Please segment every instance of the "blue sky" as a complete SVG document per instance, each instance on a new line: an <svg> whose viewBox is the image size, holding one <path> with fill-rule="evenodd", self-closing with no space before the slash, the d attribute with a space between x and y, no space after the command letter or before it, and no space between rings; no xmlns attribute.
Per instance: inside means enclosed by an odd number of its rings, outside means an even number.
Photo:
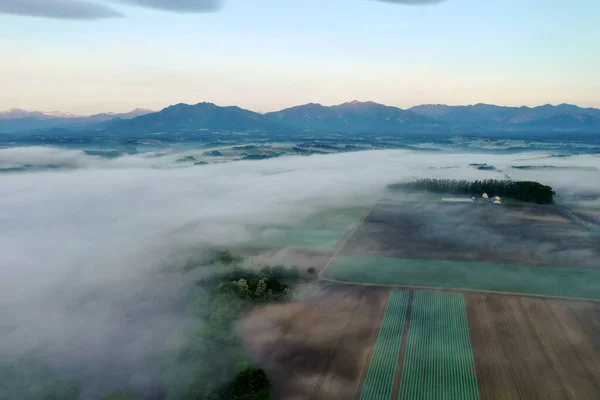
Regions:
<svg viewBox="0 0 600 400"><path fill-rule="evenodd" d="M0 109L15 107L48 111L58 110L82 113L129 110L138 107L158 109L173 103L211 101L221 105L234 104L257 111L268 111L308 102L334 104L356 99L376 101L405 108L422 103L472 104L480 102L508 105L533 105L565 102L600 108L600 0L563 1L553 0L452 0L425 6L393 4L370 0L228 0L218 13L175 13L96 0L120 13L124 17L93 20L69 20L0 14Z"/></svg>

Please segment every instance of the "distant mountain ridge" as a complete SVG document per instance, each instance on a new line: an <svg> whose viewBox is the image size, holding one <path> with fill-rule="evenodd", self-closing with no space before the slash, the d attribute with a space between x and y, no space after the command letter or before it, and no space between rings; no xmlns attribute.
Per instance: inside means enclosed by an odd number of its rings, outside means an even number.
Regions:
<svg viewBox="0 0 600 400"><path fill-rule="evenodd" d="M24 126L23 131L48 128L86 129L121 135L133 135L157 133L226 132L315 133L349 134L370 133L376 134L490 132L585 132L600 133L600 109L583 108L565 103L555 106L549 104L536 107L510 107L482 104L463 106L451 106L439 104L427 104L405 109L372 102L354 101L332 106L311 103L264 114L258 113L235 106L222 107L205 101L194 105L180 103L156 112L138 109L126 114L99 114L91 116L78 116L67 114L32 112L15 109L0 114L0 132L15 132Z"/></svg>
<svg viewBox="0 0 600 400"><path fill-rule="evenodd" d="M112 119L115 118L132 118L154 112L153 110L150 110L138 108L126 113L102 113L90 115L81 115L58 111L47 112L37 111L28 111L17 108L12 108L5 111L0 111L0 120L30 118L63 118L67 119L72 118L91 118L95 119L108 118Z"/></svg>
<svg viewBox="0 0 600 400"><path fill-rule="evenodd" d="M354 101L330 107L312 103L265 114L266 117L272 121L304 131L312 131L316 132L325 131L336 133L361 133L365 132L384 133L398 133L413 129L421 128L432 129L439 127L444 128L446 124L435 120L429 117L420 115L411 111L372 102L365 102Z"/></svg>
<svg viewBox="0 0 600 400"><path fill-rule="evenodd" d="M58 111L49 112L35 111L28 111L17 108L13 108L8 110L0 112L0 132L8 133L22 131L38 129L45 129L63 127L71 127L84 126L106 122L116 119L129 119L154 112L155 111L138 108L126 113L104 113L91 115L87 116Z"/></svg>
<svg viewBox="0 0 600 400"><path fill-rule="evenodd" d="M12 108L5 111L0 111L0 120L14 119L27 118L83 118L84 116L67 113L59 111L47 112L36 111L30 112L22 109L16 108Z"/></svg>
<svg viewBox="0 0 600 400"><path fill-rule="evenodd" d="M107 129L122 132L139 133L162 132L198 131L202 130L209 131L225 131L242 132L256 130L264 130L270 127L264 116L260 114L234 106L221 107L211 103L204 102L194 105L190 105L182 103L170 106L158 112L145 115L128 120L116 121L107 127Z"/></svg>
<svg viewBox="0 0 600 400"><path fill-rule="evenodd" d="M596 129L600 127L600 109L584 108L569 104L562 104L555 106L548 104L535 107L510 107L482 104L464 106L430 105L413 106L410 110L420 115L429 117L449 124L456 128L475 127L483 129L548 129L568 130L573 129Z"/></svg>
<svg viewBox="0 0 600 400"><path fill-rule="evenodd" d="M329 107L312 103L265 114L261 114L234 106L220 107L212 103L199 103L195 105L179 104L168 107L156 113L146 115L129 120L117 121L106 128L112 132L136 134L147 133L165 133L207 131L238 132L276 132L333 133L400 133L418 129L434 129L445 124L409 111L372 102L354 102Z"/></svg>

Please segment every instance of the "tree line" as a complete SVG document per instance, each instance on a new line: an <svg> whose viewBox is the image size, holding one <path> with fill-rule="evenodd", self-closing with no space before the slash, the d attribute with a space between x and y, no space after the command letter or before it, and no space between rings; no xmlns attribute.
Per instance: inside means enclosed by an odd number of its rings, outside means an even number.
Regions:
<svg viewBox="0 0 600 400"><path fill-rule="evenodd" d="M540 204L552 204L555 193L552 187L548 186L532 181L521 181L499 180L490 179L470 181L466 180L442 179L419 179L412 182L389 185L388 188L395 190L422 191L451 194L461 194L473 196L481 196L484 192L491 196L500 196L522 201Z"/></svg>

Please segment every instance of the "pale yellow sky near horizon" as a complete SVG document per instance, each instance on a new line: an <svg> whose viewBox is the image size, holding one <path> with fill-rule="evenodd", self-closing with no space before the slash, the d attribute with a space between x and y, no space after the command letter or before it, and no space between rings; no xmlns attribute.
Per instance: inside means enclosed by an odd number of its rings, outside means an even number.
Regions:
<svg viewBox="0 0 600 400"><path fill-rule="evenodd" d="M145 66L139 67L106 63L94 57L76 60L76 56L67 53L60 58L61 63L67 60L68 67L48 59L38 58L33 63L30 56L25 56L20 66L0 65L0 84L4 89L0 94L0 110L16 107L28 110L53 111L57 110L79 114L91 114L105 112L126 112L136 108L158 110L176 103L212 102L222 106L233 105L259 112L268 112L311 102L332 105L354 100L372 101L404 108L422 104L440 104L459 105L483 103L511 106L573 103L583 107L600 107L600 87L591 87L583 81L559 85L532 71L531 80L524 84L511 80L510 71L484 71L474 68L470 70L457 66L384 65L372 63L354 63L350 66L333 61L303 60L289 64L273 65L269 68L244 60L198 61L199 68Z"/></svg>
<svg viewBox="0 0 600 400"><path fill-rule="evenodd" d="M208 101L221 105L235 105L258 112L268 112L311 102L332 105L354 100L372 101L405 108L421 104L461 105L483 103L511 106L570 103L585 107L600 107L600 53L596 51L600 38L597 17L600 13L600 1L584 0L579 8L557 0L533 0L527 3L511 0L483 4L480 0L451 0L429 7L410 7L366 0L292 1L260 0L264 8L257 7L244 0L229 0L221 12L205 14L182 14L119 6L125 17L90 21L69 21L0 15L0 110L12 108L91 114L105 112L126 112L136 108L161 109L172 104Z"/></svg>

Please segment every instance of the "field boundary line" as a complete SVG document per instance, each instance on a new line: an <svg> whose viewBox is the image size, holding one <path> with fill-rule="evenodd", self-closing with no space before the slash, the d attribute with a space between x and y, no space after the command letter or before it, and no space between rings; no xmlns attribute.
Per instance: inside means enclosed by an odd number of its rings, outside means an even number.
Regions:
<svg viewBox="0 0 600 400"><path fill-rule="evenodd" d="M318 281L324 280L324 274L340 251L344 248L347 242L356 232L363 224L378 203L377 202L371 206L355 227L345 232L336 245L333 253L328 261L319 273L318 277Z"/></svg>
<svg viewBox="0 0 600 400"><path fill-rule="evenodd" d="M508 292L479 289L458 288L450 287L415 286L411 285L386 284L382 284L363 282L359 282L345 281L327 278L321 278L325 282L334 283L347 285L358 286L388 287L402 289L413 289L436 290L444 290L464 292L474 293L493 294L512 296L534 297L535 298L545 299L566 300L591 302L600 304L600 299L577 297L555 296L516 292Z"/></svg>

